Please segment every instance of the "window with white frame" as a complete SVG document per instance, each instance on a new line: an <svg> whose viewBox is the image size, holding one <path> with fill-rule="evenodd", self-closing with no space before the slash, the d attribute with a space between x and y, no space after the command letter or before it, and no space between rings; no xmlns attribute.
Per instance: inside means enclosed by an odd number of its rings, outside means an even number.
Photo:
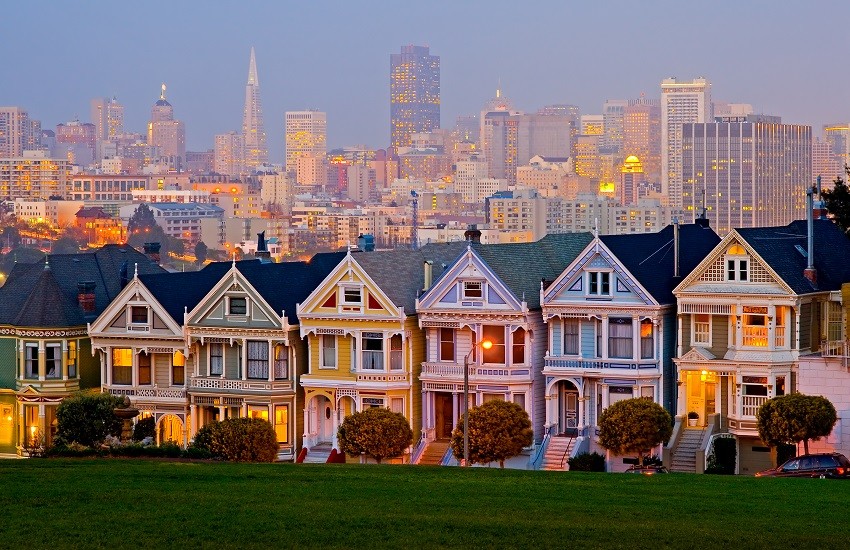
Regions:
<svg viewBox="0 0 850 550"><path fill-rule="evenodd" d="M362 336L362 368L365 370L384 370L384 342L382 333L370 332L364 332Z"/></svg>
<svg viewBox="0 0 850 550"><path fill-rule="evenodd" d="M149 311L147 306L130 306L130 323L135 324L147 325L149 322Z"/></svg>
<svg viewBox="0 0 850 550"><path fill-rule="evenodd" d="M321 357L320 368L336 368L337 364L336 360L337 352L336 354L337 348L336 336L332 335L321 335Z"/></svg>
<svg viewBox="0 0 850 550"><path fill-rule="evenodd" d="M400 371L404 369L402 336L399 333L390 337L390 370L396 371Z"/></svg>
<svg viewBox="0 0 850 550"><path fill-rule="evenodd" d="M209 346L209 355L210 375L215 376L221 376L224 371L224 343L211 343Z"/></svg>
<svg viewBox="0 0 850 550"><path fill-rule="evenodd" d="M462 286L463 291L462 294L463 299L468 299L479 300L483 298L483 283L480 281L463 281Z"/></svg>
<svg viewBox="0 0 850 550"><path fill-rule="evenodd" d="M228 297L227 304L227 315L247 315L247 297L238 297L232 296Z"/></svg>
<svg viewBox="0 0 850 550"><path fill-rule="evenodd" d="M500 325L486 325L482 327L482 340L490 341L493 345L488 349L483 349L482 355L483 363L502 364L506 364L506 354L505 327Z"/></svg>
<svg viewBox="0 0 850 550"><path fill-rule="evenodd" d="M179 386L183 386L185 383L185 355L180 351L175 351L172 355L172 385Z"/></svg>
<svg viewBox="0 0 850 550"><path fill-rule="evenodd" d="M629 359L633 358L633 322L632 318L618 317L608 319L608 356L612 358L625 358Z"/></svg>
<svg viewBox="0 0 850 550"><path fill-rule="evenodd" d="M606 296L611 296L611 273L606 271L592 271L588 273L588 280L587 291L589 295Z"/></svg>
<svg viewBox="0 0 850 550"><path fill-rule="evenodd" d="M62 368L61 345L60 343L48 343L45 347L45 379L62 379Z"/></svg>
<svg viewBox="0 0 850 550"><path fill-rule="evenodd" d="M404 414L404 398L400 397L392 397L390 401L390 410L395 413Z"/></svg>
<svg viewBox="0 0 850 550"><path fill-rule="evenodd" d="M151 355L145 352L140 352L137 357L138 365L138 381L139 385L151 385L152 381L151 360Z"/></svg>
<svg viewBox="0 0 850 550"><path fill-rule="evenodd" d="M24 350L25 372L25 378L32 379L38 379L39 375L38 370L38 343L26 343Z"/></svg>
<svg viewBox="0 0 850 550"><path fill-rule="evenodd" d="M745 282L749 281L749 257L743 247L737 244L733 244L727 251L726 260L726 281L734 281Z"/></svg>
<svg viewBox="0 0 850 550"><path fill-rule="evenodd" d="M248 378L253 379L268 379L269 373L269 344L265 341L253 341L249 340L247 343L247 368Z"/></svg>
<svg viewBox="0 0 850 550"><path fill-rule="evenodd" d="M640 359L652 359L654 356L654 326L651 319L643 319L640 324Z"/></svg>
<svg viewBox="0 0 850 550"><path fill-rule="evenodd" d="M581 321L578 319L564 319L564 332L563 355L578 355L580 348L580 331Z"/></svg>
<svg viewBox="0 0 850 550"><path fill-rule="evenodd" d="M285 346L280 344L275 346L274 351L275 354L274 359L274 372L276 380L283 380L288 378L288 348Z"/></svg>
<svg viewBox="0 0 850 550"><path fill-rule="evenodd" d="M353 304L360 305L362 302L362 295L361 288L357 286L344 286L343 289L343 300L342 300L344 304Z"/></svg>
<svg viewBox="0 0 850 550"><path fill-rule="evenodd" d="M743 306L742 325L742 342L743 346L764 347L768 347L768 328L767 307L761 306Z"/></svg>
<svg viewBox="0 0 850 550"><path fill-rule="evenodd" d="M692 333L692 340L691 344L695 346L711 346L711 314L694 314L692 317L693 322Z"/></svg>
<svg viewBox="0 0 850 550"><path fill-rule="evenodd" d="M439 328L439 361L450 362L455 362L455 330L451 328Z"/></svg>
<svg viewBox="0 0 850 550"><path fill-rule="evenodd" d="M129 348L112 348L112 383L118 385L130 385L132 381L133 351Z"/></svg>
<svg viewBox="0 0 850 550"><path fill-rule="evenodd" d="M603 328L603 324L601 319L594 319L595 335L595 354L597 358L601 358L603 355L603 351L602 346L603 342L602 338Z"/></svg>
<svg viewBox="0 0 850 550"><path fill-rule="evenodd" d="M512 333L512 364L517 365L525 364L526 335L526 332L522 327Z"/></svg>

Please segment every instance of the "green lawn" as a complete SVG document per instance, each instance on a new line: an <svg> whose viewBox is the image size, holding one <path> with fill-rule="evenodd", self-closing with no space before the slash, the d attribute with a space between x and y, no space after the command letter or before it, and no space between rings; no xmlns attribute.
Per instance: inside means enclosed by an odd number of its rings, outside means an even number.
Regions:
<svg viewBox="0 0 850 550"><path fill-rule="evenodd" d="M0 548L104 547L109 548L169 547L344 548L406 547L411 548L449 547L706 548L806 548L847 546L850 483L815 479L765 479L675 474L649 477L625 475L394 466L189 463L114 459L76 460L0 460Z"/></svg>

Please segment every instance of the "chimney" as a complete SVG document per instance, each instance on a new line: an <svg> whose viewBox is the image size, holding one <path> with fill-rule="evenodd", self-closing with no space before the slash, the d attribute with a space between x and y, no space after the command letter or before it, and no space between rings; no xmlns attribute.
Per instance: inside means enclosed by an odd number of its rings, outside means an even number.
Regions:
<svg viewBox="0 0 850 550"><path fill-rule="evenodd" d="M679 222L678 217L674 217L673 221L674 249L674 270L673 277L676 278L680 277L679 272L680 255L679 251L680 245L679 226Z"/></svg>
<svg viewBox="0 0 850 550"><path fill-rule="evenodd" d="M807 266L804 272L804 277L810 281L814 287L817 287L817 272L814 266L814 250L813 219L814 215L813 200L813 195L816 190L813 186L807 190Z"/></svg>
<svg viewBox="0 0 850 550"><path fill-rule="evenodd" d="M824 201L823 202L821 191L821 176L817 176L817 199L813 203L813 215L814 219L827 219L827 212Z"/></svg>
<svg viewBox="0 0 850 550"><path fill-rule="evenodd" d="M78 288L78 302L84 313L93 313L95 310L95 293L96 283L92 281L87 281L85 282L78 282L77 286Z"/></svg>
<svg viewBox="0 0 850 550"><path fill-rule="evenodd" d="M143 247L144 253L153 263L158 264L160 263L160 255L161 243L157 242L152 242L148 243L144 243Z"/></svg>
<svg viewBox="0 0 850 550"><path fill-rule="evenodd" d="M433 262L427 259L424 263L424 281L423 290L429 290L433 282Z"/></svg>
<svg viewBox="0 0 850 550"><path fill-rule="evenodd" d="M475 243L480 243L482 234L480 230L478 230L476 224L470 224L464 234L464 240Z"/></svg>

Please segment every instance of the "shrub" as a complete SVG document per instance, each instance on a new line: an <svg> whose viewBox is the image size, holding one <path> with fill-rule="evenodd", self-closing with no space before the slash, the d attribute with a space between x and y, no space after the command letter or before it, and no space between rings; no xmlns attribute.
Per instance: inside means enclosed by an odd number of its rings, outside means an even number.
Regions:
<svg viewBox="0 0 850 550"><path fill-rule="evenodd" d="M651 451L653 447L667 441L672 433L672 420L668 412L662 407L649 399L641 398L633 398L617 402L605 409L600 418L599 442L601 446L619 455L634 453L638 454L638 465L644 465L644 454Z"/></svg>
<svg viewBox="0 0 850 550"><path fill-rule="evenodd" d="M132 437L133 441L142 441L148 437L155 438L156 426L155 420L152 416L148 416L137 421L134 426Z"/></svg>
<svg viewBox="0 0 850 550"><path fill-rule="evenodd" d="M516 403L494 400L469 410L469 459L472 464L497 461L503 469L505 459L519 455L524 447L531 445L533 438L530 420L525 410ZM456 458L462 459L464 454L463 433L463 418L452 433L451 448Z"/></svg>
<svg viewBox="0 0 850 550"><path fill-rule="evenodd" d="M120 436L122 421L113 414L116 407L123 404L123 399L106 393L93 395L87 394L77 394L63 399L57 409L57 443L71 443L75 442L85 446L94 446L100 443L109 435Z"/></svg>
<svg viewBox="0 0 850 550"><path fill-rule="evenodd" d="M735 473L736 458L737 452L737 443L735 439L730 437L723 437L714 440L713 447L708 458L708 465L705 471L708 474L714 474L731 475Z"/></svg>
<svg viewBox="0 0 850 550"><path fill-rule="evenodd" d="M214 421L201 428L196 434L193 447L207 451L211 457L219 457L229 461L250 462L273 462L277 459L278 445L276 435L272 426L268 421L260 419L244 418L235 418L222 421Z"/></svg>
<svg viewBox="0 0 850 550"><path fill-rule="evenodd" d="M585 452L569 458L569 471L606 472L606 461L603 455L595 452L591 453L587 453Z"/></svg>
<svg viewBox="0 0 850 550"><path fill-rule="evenodd" d="M406 418L401 413L396 413L384 408L371 408L348 416L344 419L338 430L338 437L340 448L343 452L353 456L364 454L371 456L379 463L385 458L399 456L412 444L413 433Z"/></svg>

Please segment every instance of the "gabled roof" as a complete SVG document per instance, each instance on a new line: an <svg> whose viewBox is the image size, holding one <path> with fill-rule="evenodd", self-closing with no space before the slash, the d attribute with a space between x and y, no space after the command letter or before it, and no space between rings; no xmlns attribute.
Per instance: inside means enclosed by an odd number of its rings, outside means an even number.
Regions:
<svg viewBox="0 0 850 550"><path fill-rule="evenodd" d="M672 291L702 260L712 252L721 239L712 229L695 224L685 224L679 226L679 277L674 278L674 227L670 225L655 233L599 236L599 238L621 263L655 299L660 304L671 304L676 302Z"/></svg>
<svg viewBox="0 0 850 550"><path fill-rule="evenodd" d="M72 254L52 254L36 263L15 265L8 277L7 282L0 290L0 324L37 327L63 327L83 325L98 316L118 294L122 288L122 267L125 263L130 276L137 265L140 274L164 272L163 268L153 262L146 256L127 245L107 245L95 251ZM94 282L95 306L92 312L84 313L78 303L78 283ZM49 263L49 270L45 271L45 262Z"/></svg>
<svg viewBox="0 0 850 550"><path fill-rule="evenodd" d="M817 286L803 276L807 265L807 258L801 251L805 252L807 248L807 222L803 220L793 222L786 226L759 228L744 228L734 230L770 267L797 295L821 291L839 290L842 283L850 282L850 240L831 220L814 220L814 265L817 272Z"/></svg>

